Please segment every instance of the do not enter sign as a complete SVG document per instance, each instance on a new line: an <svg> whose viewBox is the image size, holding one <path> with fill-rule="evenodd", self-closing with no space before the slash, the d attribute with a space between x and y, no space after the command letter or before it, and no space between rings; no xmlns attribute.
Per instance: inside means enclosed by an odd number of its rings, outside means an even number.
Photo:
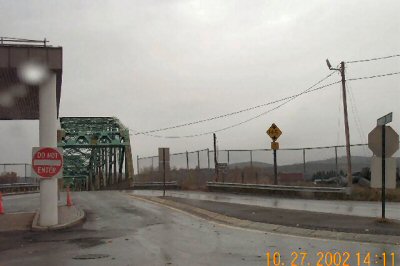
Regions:
<svg viewBox="0 0 400 266"><path fill-rule="evenodd" d="M58 178L62 177L63 159L62 152L62 148L44 147L39 148L33 148L32 153L32 177L41 178L51 178L55 177Z"/></svg>

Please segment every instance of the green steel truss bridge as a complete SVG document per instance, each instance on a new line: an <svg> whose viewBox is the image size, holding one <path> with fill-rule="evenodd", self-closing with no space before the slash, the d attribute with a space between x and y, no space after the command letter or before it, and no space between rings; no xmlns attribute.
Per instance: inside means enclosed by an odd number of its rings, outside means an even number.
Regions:
<svg viewBox="0 0 400 266"><path fill-rule="evenodd" d="M129 134L129 130L115 117L60 117L61 130L58 133L58 146L63 148L64 162L64 169L63 174L65 183L76 189L89 190L98 190L132 179L133 175L133 165Z"/></svg>

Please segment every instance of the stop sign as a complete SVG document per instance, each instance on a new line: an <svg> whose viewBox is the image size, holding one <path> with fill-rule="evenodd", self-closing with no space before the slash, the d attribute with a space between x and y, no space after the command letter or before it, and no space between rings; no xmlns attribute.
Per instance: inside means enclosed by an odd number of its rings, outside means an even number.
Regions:
<svg viewBox="0 0 400 266"><path fill-rule="evenodd" d="M32 176L39 178L45 178L62 177L63 158L62 153L62 149L58 148L48 147L43 147L39 148L33 148L32 157Z"/></svg>
<svg viewBox="0 0 400 266"><path fill-rule="evenodd" d="M389 157L393 155L399 148L399 136L390 126L386 126L385 129L385 157ZM382 157L382 126L376 126L368 135L368 146L373 152L376 156L381 157Z"/></svg>

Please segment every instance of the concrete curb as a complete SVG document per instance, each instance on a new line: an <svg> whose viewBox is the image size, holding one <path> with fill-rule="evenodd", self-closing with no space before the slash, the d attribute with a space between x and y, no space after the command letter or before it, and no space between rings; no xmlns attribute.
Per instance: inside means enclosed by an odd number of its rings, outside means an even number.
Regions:
<svg viewBox="0 0 400 266"><path fill-rule="evenodd" d="M76 225L81 223L85 220L86 216L85 212L79 208L75 206L72 206L68 208L74 208L76 213L75 214L76 217L70 221L52 226L42 226L38 225L39 215L39 211L36 211L32 224L32 226L31 230L34 231L51 231L69 228ZM62 207L66 207L64 206L59 206Z"/></svg>
<svg viewBox="0 0 400 266"><path fill-rule="evenodd" d="M337 240L350 241L355 242L376 243L383 244L400 245L400 236L364 234L351 233L345 232L340 232L321 230L315 230L302 228L271 224L250 221L248 220L243 220L213 212L186 204L176 202L169 200L156 197L148 196L128 195L129 197L155 204L157 204L192 215L219 223L236 227L244 228L258 231L283 234L291 235L310 238L317 238Z"/></svg>

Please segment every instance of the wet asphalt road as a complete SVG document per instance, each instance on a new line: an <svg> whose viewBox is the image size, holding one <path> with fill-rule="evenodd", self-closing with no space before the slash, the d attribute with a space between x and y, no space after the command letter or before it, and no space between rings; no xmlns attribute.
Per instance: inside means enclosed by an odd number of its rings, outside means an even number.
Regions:
<svg viewBox="0 0 400 266"><path fill-rule="evenodd" d="M267 265L266 251L280 252L282 264L289 265L294 257L293 252L306 252L306 265L316 265L318 251L342 254L348 252L350 256L349 265L356 265L356 253L361 251L361 257L371 252L371 265L383 265L382 261L379 257L382 252L396 252L396 266L400 260L398 246L337 241L307 238L245 230L216 224L160 206L132 199L127 194L119 192L73 192L73 200L88 212L87 221L81 226L63 231L42 233L32 232L13 232L0 234L0 265L164 265ZM35 196L30 195L26 198L20 197L13 199L15 208L21 208L25 205L35 205ZM374 264L375 260L380 264Z"/></svg>

